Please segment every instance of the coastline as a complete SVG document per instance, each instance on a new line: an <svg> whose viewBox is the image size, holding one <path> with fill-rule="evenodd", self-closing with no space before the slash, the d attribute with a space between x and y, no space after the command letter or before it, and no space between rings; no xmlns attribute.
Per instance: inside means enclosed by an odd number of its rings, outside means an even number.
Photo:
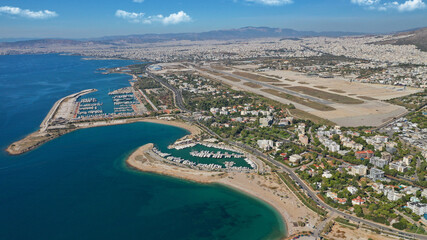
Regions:
<svg viewBox="0 0 427 240"><path fill-rule="evenodd" d="M309 227L294 227L296 222L301 221L305 218L310 218L314 225L318 217L303 206L284 184L280 184L280 181L277 176L272 174L268 175L259 175L255 173L219 172L214 172L199 170L173 165L166 160L162 160L154 156L151 151L154 144L150 143L142 146L135 150L126 160L126 164L130 167L139 171L163 175L203 184L219 184L237 191L263 202L276 211L283 223L285 229L281 229L285 234L282 239L301 231L310 231ZM295 224L292 228L291 223Z"/></svg>
<svg viewBox="0 0 427 240"><path fill-rule="evenodd" d="M55 131L45 132L41 131L41 129L35 132L31 133L23 138L10 144L5 150L9 155L19 155L33 150L41 146L45 143L57 138L61 136L79 129L98 127L117 125L134 123L139 122L148 122L152 123L168 125L177 127L185 129L190 132L190 136L194 136L199 134L202 132L197 126L189 124L181 120L167 120L159 119L151 117L141 117L143 118L122 119L79 123L74 124L76 128L70 129L59 129Z"/></svg>

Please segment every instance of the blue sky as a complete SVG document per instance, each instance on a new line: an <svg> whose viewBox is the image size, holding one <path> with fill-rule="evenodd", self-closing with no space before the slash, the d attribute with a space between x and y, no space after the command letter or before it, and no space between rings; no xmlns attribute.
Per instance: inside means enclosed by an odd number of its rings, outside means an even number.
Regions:
<svg viewBox="0 0 427 240"><path fill-rule="evenodd" d="M38 38L45 37L78 38L118 35L152 33L187 32L199 32L211 30L236 28L248 26L262 26L288 28L299 30L332 31L384 32L408 29L427 26L427 0L101 0L77 0L69 1L47 0L0 0L0 38Z"/></svg>

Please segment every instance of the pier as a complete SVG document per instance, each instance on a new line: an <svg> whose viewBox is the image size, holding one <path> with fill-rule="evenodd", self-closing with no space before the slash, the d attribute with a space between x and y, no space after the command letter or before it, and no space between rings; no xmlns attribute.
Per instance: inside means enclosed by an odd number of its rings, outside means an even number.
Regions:
<svg viewBox="0 0 427 240"><path fill-rule="evenodd" d="M63 98L62 98L56 102L55 103L45 118L42 122L40 126L40 132L45 132L49 126L49 124L53 118L56 114L61 105L67 100L73 99L73 103L76 103L77 98L78 98L84 95L97 91L96 89L86 89L88 90L84 90L77 93L72 94Z"/></svg>
<svg viewBox="0 0 427 240"><path fill-rule="evenodd" d="M247 158L245 160L251 167L251 168L240 166L234 166L236 162L230 161L225 161L223 166L219 164L211 163L197 163L180 157L176 157L168 153L164 153L155 147L150 151L158 157L170 163L173 163L179 165L188 167L202 170L215 171L225 171L246 172L250 172L256 170L256 165ZM207 156L207 151L198 152L199 155ZM235 154L235 155L243 158L245 156ZM213 155L218 154L216 158L220 158L218 152ZM227 157L232 155L227 153Z"/></svg>
<svg viewBox="0 0 427 240"><path fill-rule="evenodd" d="M231 153L223 153L219 151L215 153L216 152L204 151L194 151L190 152L191 157L192 156L204 158L214 158L218 159L227 158L242 158L245 156L243 155Z"/></svg>

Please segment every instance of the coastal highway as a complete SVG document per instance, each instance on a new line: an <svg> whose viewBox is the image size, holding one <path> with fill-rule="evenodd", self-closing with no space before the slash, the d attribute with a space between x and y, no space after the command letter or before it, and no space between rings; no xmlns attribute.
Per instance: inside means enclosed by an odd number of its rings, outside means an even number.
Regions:
<svg viewBox="0 0 427 240"><path fill-rule="evenodd" d="M183 98L181 90L177 89L171 85L166 81L165 80L160 78L154 74L153 74L148 71L146 71L147 75L154 79L154 80L158 82L168 89L173 92L175 104L181 111L188 112L192 112L187 109L186 108L184 102L184 98Z"/></svg>
<svg viewBox="0 0 427 240"><path fill-rule="evenodd" d="M390 227L367 220L345 213L334 208L323 202L311 188L307 186L303 180L299 178L295 172L290 168L258 150L251 147L245 144L224 139L196 120L190 117L186 117L181 115L181 117L185 120L196 124L210 134L221 140L237 147L242 148L251 153L261 158L266 160L275 166L283 172L288 174L291 179L297 183L311 199L312 199L320 206L325 209L329 210L330 214L337 215L349 220L355 222L359 224L364 224L369 227L378 229L383 232L390 233L397 235L403 238L423 239L427 240L427 236L418 234L404 232ZM185 112L192 112L185 108L182 93L165 81L155 76L154 74L148 73L151 77L175 93L174 94L177 107L178 107Z"/></svg>
<svg viewBox="0 0 427 240"><path fill-rule="evenodd" d="M183 119L191 122L195 123L210 134L230 144L244 149L254 155L266 160L278 168L283 172L288 174L291 179L297 183L311 199L312 199L320 206L330 212L330 215L340 216L351 221L355 222L359 224L364 224L368 227L378 229L383 232L398 235L399 237L413 239L423 239L427 240L427 236L402 231L380 224L351 215L338 210L330 206L321 200L313 190L301 179L297 175L292 169L281 163L275 160L269 156L256 149L241 143L232 141L227 141L197 121L188 117L183 117Z"/></svg>
<svg viewBox="0 0 427 240"><path fill-rule="evenodd" d="M290 168L266 155L258 150L246 145L240 143L228 142L233 145L236 144L241 147L242 147L253 154L257 156L267 160L285 173L287 173L291 179L297 183L311 199L312 199L320 206L325 209L329 210L331 214L339 215L351 221L355 222L359 224L364 224L372 228L376 228L384 232L388 232L399 236L404 238L423 239L427 239L427 235L422 235L400 231L396 229L380 224L351 215L338 210L330 206L321 200L317 195L311 188L307 186L303 180L299 178L295 172Z"/></svg>

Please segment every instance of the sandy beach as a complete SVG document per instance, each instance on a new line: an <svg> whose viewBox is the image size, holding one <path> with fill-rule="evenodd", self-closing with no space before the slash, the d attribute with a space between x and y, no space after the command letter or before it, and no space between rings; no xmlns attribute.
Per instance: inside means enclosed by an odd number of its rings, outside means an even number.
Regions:
<svg viewBox="0 0 427 240"><path fill-rule="evenodd" d="M146 144L133 152L126 161L128 165L141 171L165 175L173 177L206 184L213 183L227 186L256 198L266 203L274 208L282 217L286 225L287 236L303 231L310 231L314 225L318 222L319 218L315 213L305 207L280 180L277 176L273 174L259 175L255 173L240 173L234 172L230 173L202 171L173 165L161 160L150 151L154 144ZM307 222L308 224L304 227L294 226L299 222Z"/></svg>

